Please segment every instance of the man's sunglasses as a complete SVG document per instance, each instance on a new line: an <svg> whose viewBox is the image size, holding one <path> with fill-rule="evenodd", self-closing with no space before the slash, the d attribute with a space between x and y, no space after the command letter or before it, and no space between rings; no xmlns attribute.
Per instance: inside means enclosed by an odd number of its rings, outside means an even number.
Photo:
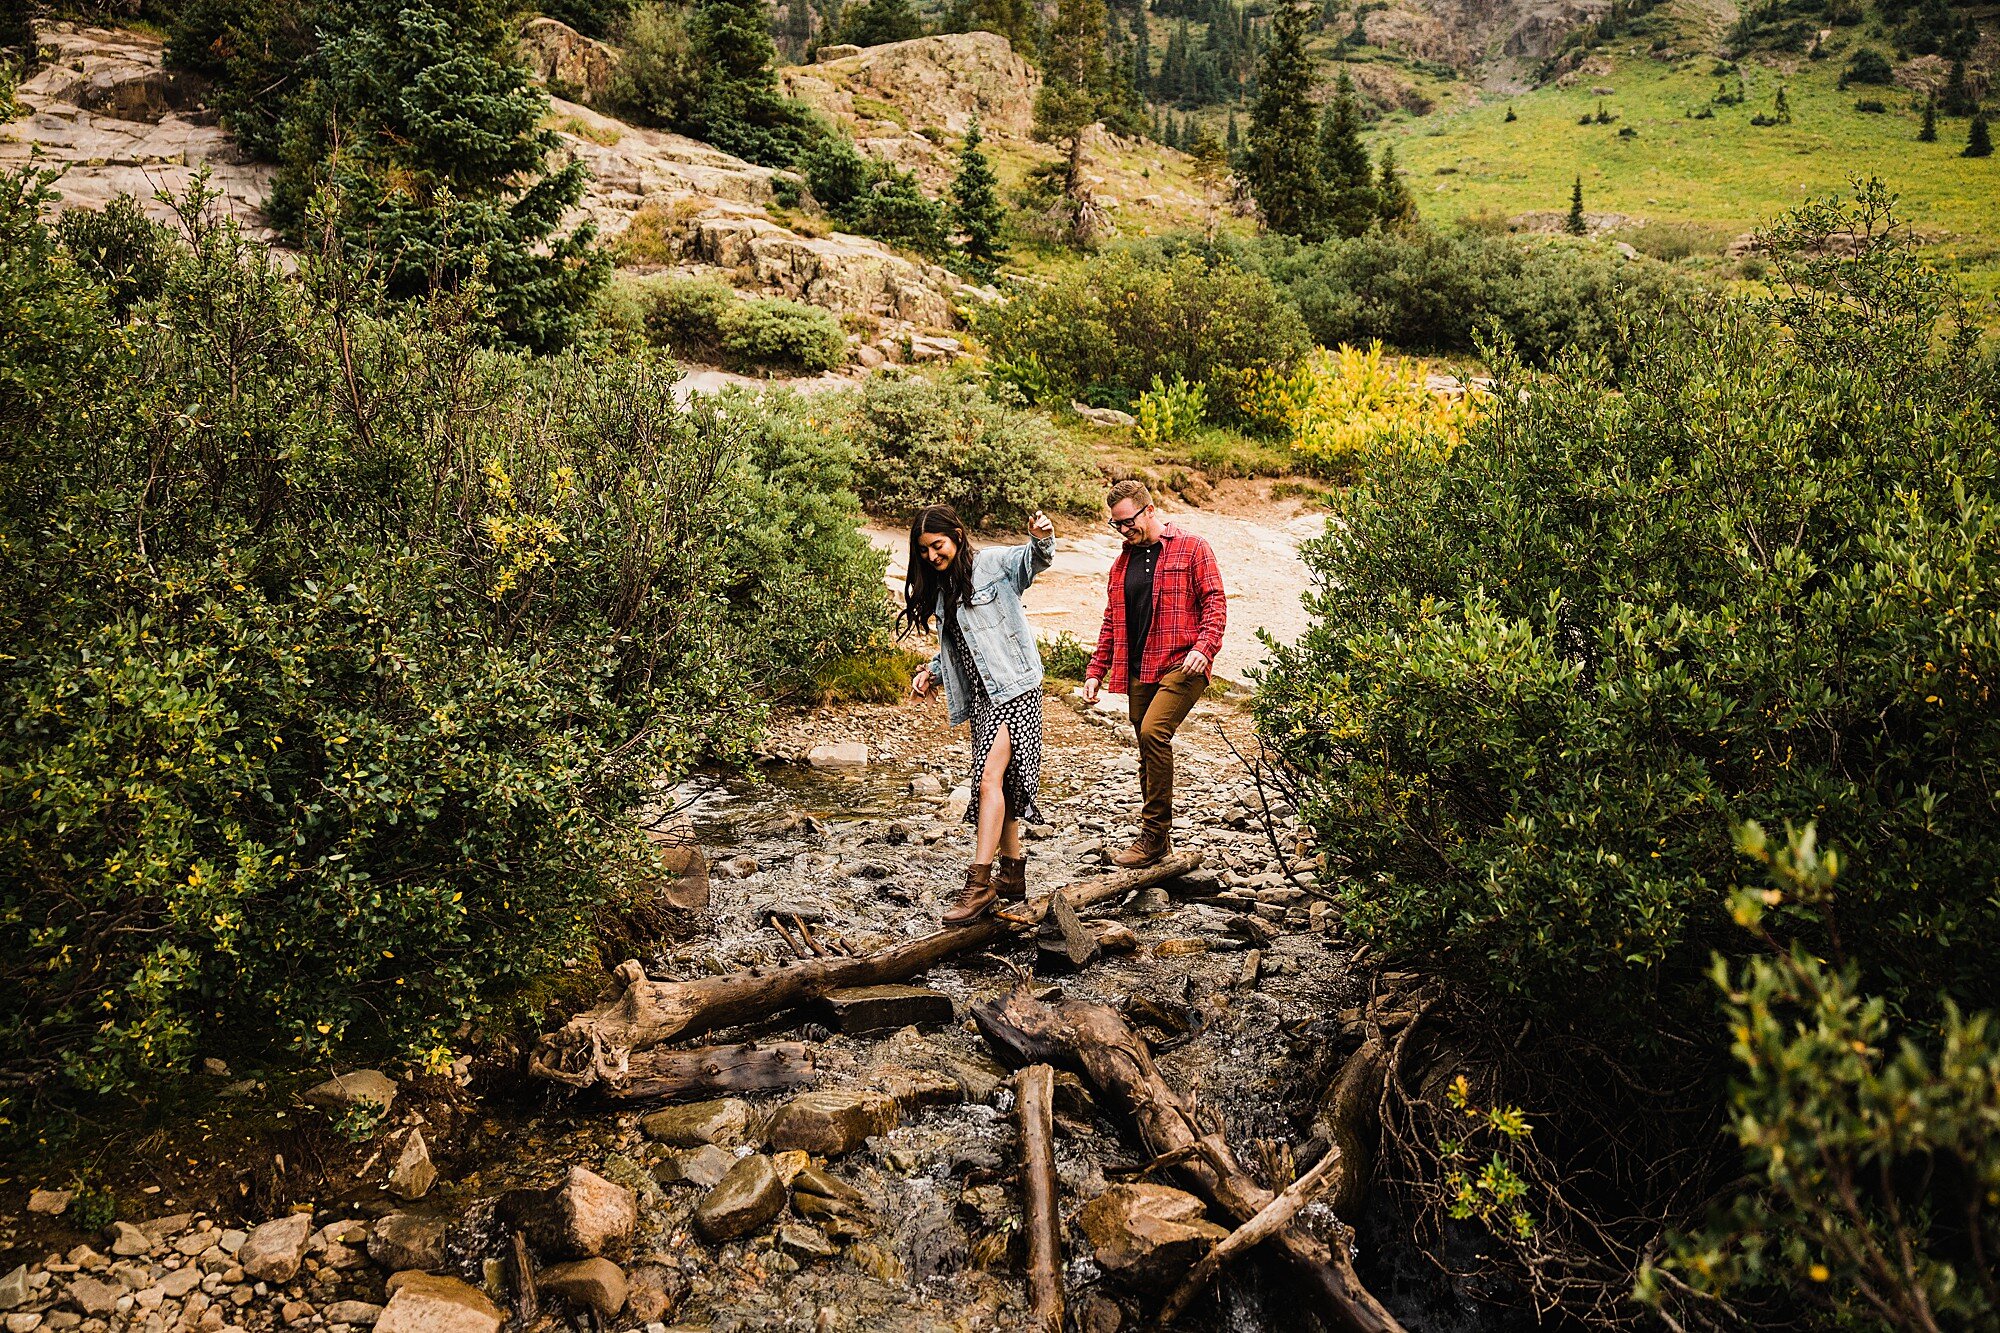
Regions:
<svg viewBox="0 0 2000 1333"><path fill-rule="evenodd" d="M1129 532L1153 506L1149 503L1129 518L1121 519L1114 518L1110 520L1110 526L1121 533Z"/></svg>

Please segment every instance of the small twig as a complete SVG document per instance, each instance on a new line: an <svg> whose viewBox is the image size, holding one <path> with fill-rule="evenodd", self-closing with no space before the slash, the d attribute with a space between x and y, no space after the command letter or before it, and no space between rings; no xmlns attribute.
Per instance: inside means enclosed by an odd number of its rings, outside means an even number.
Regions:
<svg viewBox="0 0 2000 1333"><path fill-rule="evenodd" d="M813 936L809 923L805 922L803 918L797 914L792 914L792 921L806 944L816 956L827 957L827 952Z"/></svg>
<svg viewBox="0 0 2000 1333"><path fill-rule="evenodd" d="M770 924L781 936L796 956L801 959L809 957L807 950L787 929L780 918L772 914L768 919Z"/></svg>

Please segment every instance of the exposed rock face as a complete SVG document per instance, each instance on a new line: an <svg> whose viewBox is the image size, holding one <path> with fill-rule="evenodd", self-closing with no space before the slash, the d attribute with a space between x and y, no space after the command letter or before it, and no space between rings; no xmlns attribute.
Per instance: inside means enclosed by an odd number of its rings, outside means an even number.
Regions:
<svg viewBox="0 0 2000 1333"><path fill-rule="evenodd" d="M1108 1272L1132 1284L1144 1287L1158 1286L1178 1279L1214 1244L1227 1236L1227 1230L1206 1220L1203 1202L1189 1193L1161 1185L1144 1183L1113 1186L1084 1206L1077 1216L1078 1224L1093 1245L1098 1263Z"/></svg>
<svg viewBox="0 0 2000 1333"><path fill-rule="evenodd" d="M910 108L921 121L961 135L975 118L989 131L1025 138L1033 131L1033 104L1041 82L1039 74L998 34L975 32L912 39L835 55L837 48L823 49L816 64L779 70L781 85L789 95L827 112L855 117L855 96Z"/></svg>
<svg viewBox="0 0 2000 1333"><path fill-rule="evenodd" d="M757 216L721 216L699 218L689 227L690 257L788 297L842 312L874 314L931 327L951 327L956 320L947 294L962 287L945 269L904 258L878 242L837 233L826 237L804 237Z"/></svg>
<svg viewBox="0 0 2000 1333"><path fill-rule="evenodd" d="M235 1258L246 1274L255 1280L280 1283L289 1281L298 1271L313 1231L311 1214L298 1213L262 1224L251 1231Z"/></svg>
<svg viewBox="0 0 2000 1333"><path fill-rule="evenodd" d="M458 1279L418 1273L399 1273L390 1278L391 1296L374 1326L378 1333L497 1333L504 1320L502 1312L481 1292Z"/></svg>
<svg viewBox="0 0 2000 1333"><path fill-rule="evenodd" d="M52 163L68 167L56 186L61 208L100 208L121 192L135 196L153 218L169 221L170 211L152 200L156 189L179 194L203 164L211 169L210 187L221 192L220 205L258 235L270 235L260 209L274 171L247 158L203 106L200 81L163 70L161 42L132 32L48 22L39 26L39 43L55 54L20 85L17 97L30 114L0 127L0 170L23 166L38 147Z"/></svg>
<svg viewBox="0 0 2000 1333"><path fill-rule="evenodd" d="M558 20L537 16L523 25L520 42L521 52L531 72L555 94L601 105L608 94L617 62L617 52L606 44L584 35Z"/></svg>

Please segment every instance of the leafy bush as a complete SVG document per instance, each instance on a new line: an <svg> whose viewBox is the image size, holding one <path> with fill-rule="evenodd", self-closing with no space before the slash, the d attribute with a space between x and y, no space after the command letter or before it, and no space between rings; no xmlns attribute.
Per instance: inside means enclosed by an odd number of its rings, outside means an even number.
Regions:
<svg viewBox="0 0 2000 1333"><path fill-rule="evenodd" d="M684 8L650 0L633 8L618 27L620 54L609 91L610 104L625 118L641 125L675 126L690 116L700 89Z"/></svg>
<svg viewBox="0 0 2000 1333"><path fill-rule="evenodd" d="M912 174L862 155L845 137L830 135L802 153L796 163L814 197L840 225L854 232L900 244L928 255L939 256L949 248L950 226L947 207L925 195Z"/></svg>
<svg viewBox="0 0 2000 1333"><path fill-rule="evenodd" d="M1052 638L1043 637L1037 638L1037 647L1044 672L1051 677L1067 680L1082 680L1089 663L1092 650L1068 631L1064 631Z"/></svg>
<svg viewBox="0 0 2000 1333"><path fill-rule="evenodd" d="M852 435L862 453L860 493L869 510L903 517L925 504L951 504L969 525L1023 527L1034 508L1084 510L1095 502L1087 487L1092 474L1068 453L1054 429L1038 415L997 401L974 383L958 379L933 380L911 375L877 375L865 383L853 416Z"/></svg>
<svg viewBox="0 0 2000 1333"><path fill-rule="evenodd" d="M1127 246L1067 270L1049 284L980 314L976 326L996 357L1006 362L1039 364L1058 399L1085 396L1090 389L1104 389L1129 404L1155 379L1181 378L1204 387L1215 410L1232 420L1241 409L1244 391L1259 372L1288 368L1311 347L1309 334L1297 311L1270 280L1223 257Z"/></svg>
<svg viewBox="0 0 2000 1333"><path fill-rule="evenodd" d="M766 695L806 689L825 662L883 628L879 559L855 546L851 501L820 487L773 443L713 409L678 410L671 369L658 359L528 359L480 350L478 305L463 295L371 308L357 279L310 259L295 279L229 226L198 219L167 257L162 296L125 329L113 328L101 291L60 255L38 213L47 196L16 175L0 188L0 419L0 703L11 723L0 736L0 878L13 887L0 928L0 1056L18 1088L121 1090L203 1052L277 1044L314 1059L345 1043L387 1043L435 1066L463 1021L504 1012L515 990L588 950L595 915L646 891L657 871L630 811L699 757L745 755ZM744 649L775 633L786 657Z"/></svg>
<svg viewBox="0 0 2000 1333"><path fill-rule="evenodd" d="M1416 230L1384 232L1307 247L1270 237L1252 253L1297 306L1314 340L1325 346L1383 344L1408 352L1475 352L1481 341L1502 334L1530 365L1544 366L1570 348L1601 354L1616 368L1630 357L1635 329L1671 314L1681 298L1693 292L1687 280L1656 264L1624 259L1612 248L1552 240Z"/></svg>
<svg viewBox="0 0 2000 1333"><path fill-rule="evenodd" d="M134 197L120 193L100 210L70 209L57 222L56 233L64 249L76 264L105 290L111 310L121 317L136 304L157 297L165 282L167 244L166 229L148 219Z"/></svg>
<svg viewBox="0 0 2000 1333"><path fill-rule="evenodd" d="M1893 83L1893 68L1887 59L1877 51L1864 47L1856 50L1847 63L1842 75L1842 82L1886 86Z"/></svg>
<svg viewBox="0 0 2000 1333"><path fill-rule="evenodd" d="M1177 375L1171 385L1154 376L1151 388L1140 395L1137 405L1136 439L1151 450L1182 440L1202 425L1207 403L1206 388Z"/></svg>
<svg viewBox="0 0 2000 1333"><path fill-rule="evenodd" d="M1703 960L1738 943L1722 934L1730 818L1801 822L1836 810L1857 833L1858 865L1835 917L1797 923L1810 948L1830 949L1834 933L1869 975L1896 979L1895 1000L1920 1006L1940 990L1991 1003L2000 906L1993 897L2000 732L1989 689L2000 659L1992 618L2000 605L2000 413L1954 288L1901 245L1878 187L1852 208L1816 204L1768 238L1784 287L1771 312L1719 305L1635 345L1621 394L1594 387L1589 364L1570 358L1548 377L1512 370L1460 448L1439 463L1386 468L1340 501L1329 534L1308 548L1315 627L1294 647L1279 650L1259 708L1264 728L1312 789L1307 812L1338 869L1330 883L1355 931L1520 1011L1649 1043L1663 1029L1698 1026ZM1836 255L1825 237L1851 226L1868 239L1859 255Z"/></svg>
<svg viewBox="0 0 2000 1333"><path fill-rule="evenodd" d="M2000 1287L1982 1258L2000 1232L2000 1027L1991 1013L1964 1014L1947 1002L1928 1051L1895 1023L1891 1004L1863 992L1854 967L1830 967L1804 947L1779 940L1766 925L1774 907L1837 912L1841 857L1818 851L1812 826L1775 849L1755 822L1739 834L1745 851L1770 866L1770 887L1740 889L1733 898L1733 916L1765 949L1741 964L1715 963L1739 1076L1730 1093L1730 1116L1755 1184L1697 1234L1679 1240L1666 1264L1642 1277L1640 1297L1660 1304L1676 1279L1711 1299L1764 1289L1807 1293L1843 1326L1909 1330L1988 1326L2000 1310Z"/></svg>
<svg viewBox="0 0 2000 1333"><path fill-rule="evenodd" d="M1471 396L1453 399L1430 391L1424 363L1406 364L1386 358L1378 342L1364 352L1349 346L1315 353L1288 376L1267 372L1253 388L1248 415L1253 423L1284 439L1292 454L1317 475L1344 479L1397 460L1439 462L1455 449L1479 414Z"/></svg>
<svg viewBox="0 0 2000 1333"><path fill-rule="evenodd" d="M782 299L742 298L725 284L715 280L666 278L631 283L642 326L651 342L695 360L723 362L737 369L817 373L837 367L846 360L846 339L837 318L825 310Z"/></svg>

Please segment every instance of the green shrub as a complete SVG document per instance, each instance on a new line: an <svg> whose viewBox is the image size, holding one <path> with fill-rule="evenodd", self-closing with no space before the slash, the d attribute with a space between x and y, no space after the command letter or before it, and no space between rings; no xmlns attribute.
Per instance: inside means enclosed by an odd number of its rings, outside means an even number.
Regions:
<svg viewBox="0 0 2000 1333"><path fill-rule="evenodd" d="M650 1L633 7L618 28L620 54L609 91L610 105L623 117L638 124L665 127L677 125L689 115L699 95L698 74L689 38L685 8Z"/></svg>
<svg viewBox="0 0 2000 1333"><path fill-rule="evenodd" d="M912 174L862 155L847 138L831 134L802 153L796 164L813 196L835 221L850 231L886 240L936 257L949 249L950 227L947 207L925 195Z"/></svg>
<svg viewBox="0 0 2000 1333"><path fill-rule="evenodd" d="M1053 638L1041 637L1037 639L1038 651L1045 675L1059 679L1081 681L1088 666L1092 650L1067 631L1062 631Z"/></svg>
<svg viewBox="0 0 2000 1333"><path fill-rule="evenodd" d="M860 493L869 510L902 519L924 504L951 504L969 525L1023 527L1034 508L1086 510L1094 503L1088 484L1092 473L1069 454L1055 430L1038 415L997 401L970 381L889 374L874 376L865 384L853 417L852 435L862 454Z"/></svg>
<svg viewBox="0 0 2000 1333"><path fill-rule="evenodd" d="M136 304L158 297L165 281L167 229L147 218L138 202L130 195L120 193L101 210L71 209L62 214L55 231L63 247L80 268L103 288L113 312L123 317Z"/></svg>
<svg viewBox="0 0 2000 1333"><path fill-rule="evenodd" d="M846 337L837 318L825 309L782 299L735 300L718 318L715 328L726 361L740 367L778 370L810 374L834 369L845 362L847 353Z"/></svg>
<svg viewBox="0 0 2000 1333"><path fill-rule="evenodd" d="M1150 387L1140 395L1137 403L1135 437L1142 446L1153 449L1184 439L1203 424L1207 406L1207 391L1202 385L1192 385L1183 377L1177 375L1170 386L1155 376Z"/></svg>
<svg viewBox="0 0 2000 1333"><path fill-rule="evenodd" d="M1048 389L1063 397L1083 397L1096 388L1129 405L1155 379L1180 377L1207 390L1211 411L1230 421L1240 409L1242 393L1259 369L1287 367L1310 348L1310 337L1298 313L1272 282L1224 257L1128 246L1070 268L1047 285L979 314L977 328L998 360L1038 364L1049 378Z"/></svg>
<svg viewBox="0 0 2000 1333"><path fill-rule="evenodd" d="M1835 920L1797 925L1810 947L1832 948L1832 931L1869 975L1896 978L1895 1001L1920 1005L1942 990L1990 1005L2000 918L1990 867L2000 858L2000 718L1989 692L2000 658L1992 617L2000 603L2000 422L1993 380L1954 329L1961 298L1883 228L1885 202L1873 192L1851 210L1817 205L1769 238L1788 294L1770 313L1721 305L1635 343L1622 394L1592 387L1588 366L1570 359L1549 377L1518 373L1444 463L1387 470L1342 499L1328 535L1308 548L1315 626L1295 647L1279 650L1259 708L1263 727L1312 788L1307 810L1340 873L1331 883L1353 930L1519 1011L1649 1042L1664 1029L1693 1027L1709 950L1738 951L1723 909L1730 819L1804 822L1834 811L1856 832L1857 866ZM1827 235L1851 225L1874 237L1858 257L1816 252Z"/></svg>
<svg viewBox="0 0 2000 1333"><path fill-rule="evenodd" d="M678 355L702 361L718 361L722 350L721 326L724 315L740 302L735 292L727 284L711 279L658 278L631 284L640 312L640 319L649 341Z"/></svg>
<svg viewBox="0 0 2000 1333"><path fill-rule="evenodd" d="M0 456L0 707L1 880L11 887L0 929L0 1056L53 1092L127 1089L200 1053L276 1046L315 1060L343 1045L387 1045L435 1067L463 1022L506 1012L513 994L590 950L593 919L654 882L652 855L630 812L700 758L745 756L767 696L808 689L826 662L882 631L881 560L857 545L852 502L793 469L782 447L709 407L677 409L671 368L656 358L532 359L480 350L480 307L461 295L373 308L317 261L296 279L229 226L205 221L167 257L161 317L114 329L99 290L61 256L37 214L46 199L13 176L0 189Z"/></svg>

